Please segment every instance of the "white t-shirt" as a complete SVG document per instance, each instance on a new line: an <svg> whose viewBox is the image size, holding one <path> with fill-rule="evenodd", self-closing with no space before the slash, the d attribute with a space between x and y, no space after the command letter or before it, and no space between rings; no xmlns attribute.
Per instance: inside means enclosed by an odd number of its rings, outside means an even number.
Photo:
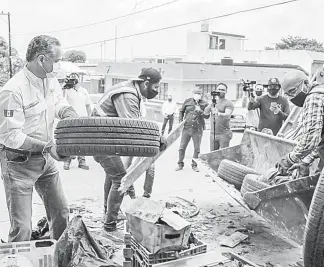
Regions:
<svg viewBox="0 0 324 267"><path fill-rule="evenodd" d="M75 110L80 117L88 117L87 108L86 110L86 105L91 105L91 100L89 94L85 88L80 87L79 89L72 89L74 88L64 90L64 94L66 98L69 103Z"/></svg>

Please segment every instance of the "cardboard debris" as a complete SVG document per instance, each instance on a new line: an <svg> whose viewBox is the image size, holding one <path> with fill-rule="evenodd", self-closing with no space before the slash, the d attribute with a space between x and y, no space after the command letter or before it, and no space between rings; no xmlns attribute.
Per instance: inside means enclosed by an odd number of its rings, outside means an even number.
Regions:
<svg viewBox="0 0 324 267"><path fill-rule="evenodd" d="M188 240L190 235L191 229L190 223L170 210L166 208L165 203L158 202L145 198L136 198L125 210L125 211L131 233L135 240L147 249L152 253L155 253L161 250L180 250L188 247Z"/></svg>
<svg viewBox="0 0 324 267"><path fill-rule="evenodd" d="M224 237L220 242L220 245L225 246L232 248L233 248L244 240L248 238L248 235L243 234L239 232L236 232L232 234L232 235Z"/></svg>

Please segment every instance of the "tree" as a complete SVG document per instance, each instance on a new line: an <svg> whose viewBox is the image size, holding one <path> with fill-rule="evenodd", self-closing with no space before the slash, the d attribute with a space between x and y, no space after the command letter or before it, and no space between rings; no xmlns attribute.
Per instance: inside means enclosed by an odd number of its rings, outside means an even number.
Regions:
<svg viewBox="0 0 324 267"><path fill-rule="evenodd" d="M74 63L84 63L86 60L86 55L83 51L77 50L69 50L71 51L67 51L64 55L64 60L73 62Z"/></svg>
<svg viewBox="0 0 324 267"><path fill-rule="evenodd" d="M275 45L275 49L278 50L284 50L288 49L297 50L307 50L311 51L324 52L324 48L323 43L316 41L318 40L313 39L303 38L298 36L292 37L294 36L289 36L281 39L281 42L280 42ZM264 48L269 50L269 47Z"/></svg>
<svg viewBox="0 0 324 267"><path fill-rule="evenodd" d="M0 87L1 87L10 79L9 62L9 48L7 43L5 39L4 38L0 36ZM19 58L17 50L13 48L11 48L11 57L12 73L13 75L17 73L18 71L22 69L25 63L21 58Z"/></svg>

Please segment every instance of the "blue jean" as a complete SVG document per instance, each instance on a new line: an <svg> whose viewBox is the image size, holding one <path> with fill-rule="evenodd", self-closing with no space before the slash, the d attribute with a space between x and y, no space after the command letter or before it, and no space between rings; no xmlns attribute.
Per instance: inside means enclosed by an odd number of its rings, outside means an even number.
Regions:
<svg viewBox="0 0 324 267"><path fill-rule="evenodd" d="M41 198L45 206L47 217L49 222L51 238L58 240L61 235L67 226L69 221L69 209L66 197L64 193L56 163L54 159L48 154L36 156L32 156L28 158L19 154L5 151L1 152L1 173L4 185L11 226L8 239L8 242L30 241L32 230L32 196L34 187Z"/></svg>
<svg viewBox="0 0 324 267"><path fill-rule="evenodd" d="M173 113L172 115L167 115L167 118L164 118L163 124L162 127L161 134L164 135L165 130L167 122L169 122L169 127L168 132L169 134L172 130L174 118L174 117Z"/></svg>
<svg viewBox="0 0 324 267"><path fill-rule="evenodd" d="M105 211L104 228L109 231L113 231L117 229L117 219L119 210L123 200L124 194L121 194L118 190L121 184L121 179L126 175L126 170L120 156L110 156L94 156L95 161L97 161L103 168L106 174L105 182L104 187L104 205Z"/></svg>
<svg viewBox="0 0 324 267"><path fill-rule="evenodd" d="M178 164L183 167L184 165L184 161L185 153L187 146L191 139L192 137L194 148L193 158L198 158L198 156L200 152L200 147L202 138L203 130L191 128L184 128L182 132L179 151L179 159ZM197 166L196 162L192 161L192 167L196 167Z"/></svg>
<svg viewBox="0 0 324 267"><path fill-rule="evenodd" d="M144 193L151 195L154 181L155 173L155 167L154 162L146 171L145 180L143 190L144 188ZM126 168L127 169L131 166L133 159L133 157L125 157L123 161ZM130 197L135 197L135 190L134 185L131 185L127 191Z"/></svg>

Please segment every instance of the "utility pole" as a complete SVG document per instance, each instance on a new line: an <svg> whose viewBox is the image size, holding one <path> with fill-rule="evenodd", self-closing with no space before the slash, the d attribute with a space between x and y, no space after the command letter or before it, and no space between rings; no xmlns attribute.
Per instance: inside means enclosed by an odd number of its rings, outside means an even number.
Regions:
<svg viewBox="0 0 324 267"><path fill-rule="evenodd" d="M8 33L9 37L8 41L9 47L9 67L10 79L12 76L12 69L11 54L11 33L10 18L10 14L8 11Z"/></svg>
<svg viewBox="0 0 324 267"><path fill-rule="evenodd" d="M104 62L106 62L106 41L104 41Z"/></svg>
<svg viewBox="0 0 324 267"><path fill-rule="evenodd" d="M115 63L117 59L117 26L115 26Z"/></svg>
<svg viewBox="0 0 324 267"><path fill-rule="evenodd" d="M101 63L103 60L103 42L100 43L101 53Z"/></svg>
<svg viewBox="0 0 324 267"><path fill-rule="evenodd" d="M9 54L8 52L9 56L9 73L11 79L12 76L12 70L11 53L11 32L10 19L10 15L9 11L8 13L3 13L3 11L0 15L3 15L8 16L8 42Z"/></svg>

